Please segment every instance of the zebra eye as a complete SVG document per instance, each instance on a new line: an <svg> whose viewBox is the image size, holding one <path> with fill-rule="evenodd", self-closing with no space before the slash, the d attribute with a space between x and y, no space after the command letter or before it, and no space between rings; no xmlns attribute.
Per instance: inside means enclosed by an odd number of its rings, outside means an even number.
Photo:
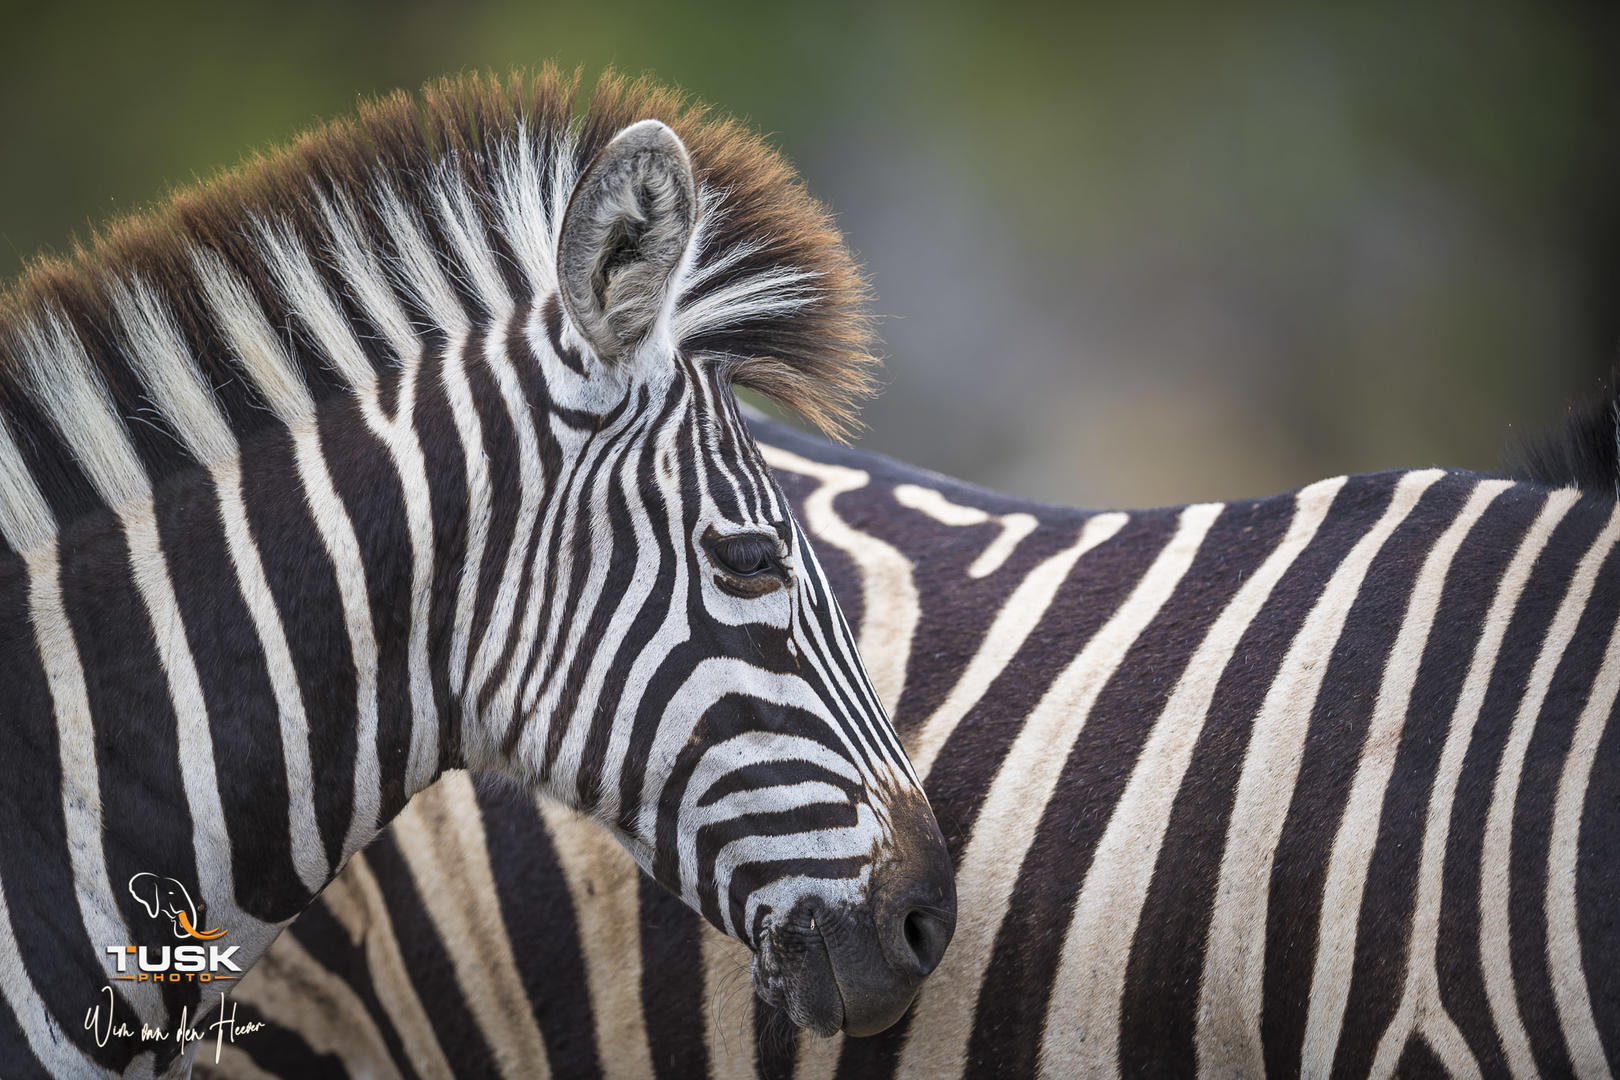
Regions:
<svg viewBox="0 0 1620 1080"><path fill-rule="evenodd" d="M777 550L774 538L757 535L743 535L717 539L710 544L710 552L717 563L730 574L743 578L755 577L777 569Z"/></svg>

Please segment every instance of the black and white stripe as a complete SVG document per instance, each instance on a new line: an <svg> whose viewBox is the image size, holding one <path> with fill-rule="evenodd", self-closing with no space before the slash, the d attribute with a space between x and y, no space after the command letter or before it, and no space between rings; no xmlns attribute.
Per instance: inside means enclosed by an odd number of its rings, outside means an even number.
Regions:
<svg viewBox="0 0 1620 1080"><path fill-rule="evenodd" d="M204 1031L221 983L115 981L106 950L174 942L132 882L167 879L196 903L195 928L221 927L244 969L409 799L449 768L497 773L602 821L662 884L759 953L759 989L820 1029L857 1028L904 1008L928 964L890 940L922 919L949 936L948 864L935 824L805 537L736 411L732 379L786 380L813 412L820 382L833 422L840 416L840 330L821 347L802 334L836 318L844 255L815 248L825 223L778 161L737 127L694 120L672 96L609 79L578 123L568 88L547 72L535 87L464 80L419 105L400 97L106 237L75 266L42 265L0 309L0 754L12 767L0 796L0 1076L183 1075L195 1048L172 1037L182 1024ZM478 884L465 852L439 840L427 863L444 891ZM726 173L750 165L780 190L768 209ZM800 942L805 923L855 928L812 955ZM786 205L804 216L799 240L779 242L766 229ZM440 932L468 936L494 912L467 904ZM688 126L694 151L661 122L620 123L644 109ZM740 541L760 565L740 568L725 553ZM794 311L809 319L784 339L779 320Z"/></svg>
<svg viewBox="0 0 1620 1080"><path fill-rule="evenodd" d="M951 950L902 1023L872 1039L807 1039L746 995L735 949L645 885L588 823L455 776L425 795L424 815L361 855L343 889L296 923L241 994L274 1028L241 1039L225 1075L515 1076L539 1067L537 1057L510 1068L501 1025L472 1003L488 986L481 972L449 979L447 964L470 948L508 956L528 997L526 1027L552 1075L855 1077L1338 1074L1608 1075L1620 1060L1620 846L1620 731L1610 724L1620 683L1620 516L1612 497L1435 469L1335 478L1278 498L1127 513L1083 513L1015 500L759 424L764 451L814 539L942 824L956 865L961 919ZM469 847L504 921L472 929L473 941L432 931L469 888L437 896L420 863L453 835ZM291 949L322 982L295 982Z"/></svg>

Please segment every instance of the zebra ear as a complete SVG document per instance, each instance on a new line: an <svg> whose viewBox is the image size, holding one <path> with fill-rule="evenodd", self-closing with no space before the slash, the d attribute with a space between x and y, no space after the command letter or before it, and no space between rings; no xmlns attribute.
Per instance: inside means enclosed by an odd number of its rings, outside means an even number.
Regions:
<svg viewBox="0 0 1620 1080"><path fill-rule="evenodd" d="M690 160L682 141L664 123L648 119L624 128L596 155L574 188L561 225L556 258L560 296L567 314L600 358L610 363L622 360L638 347L666 320L671 303L672 281L690 242L696 219L695 184Z"/></svg>

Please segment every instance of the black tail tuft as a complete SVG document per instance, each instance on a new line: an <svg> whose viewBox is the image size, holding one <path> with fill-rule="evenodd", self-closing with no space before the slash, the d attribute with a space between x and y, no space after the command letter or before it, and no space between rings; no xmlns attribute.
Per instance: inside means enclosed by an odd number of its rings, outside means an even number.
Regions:
<svg viewBox="0 0 1620 1080"><path fill-rule="evenodd" d="M1523 441L1508 449L1508 470L1513 477L1552 487L1575 487L1586 493L1620 500L1620 388L1620 366L1607 379L1607 388L1601 400L1582 406L1571 406L1561 429Z"/></svg>

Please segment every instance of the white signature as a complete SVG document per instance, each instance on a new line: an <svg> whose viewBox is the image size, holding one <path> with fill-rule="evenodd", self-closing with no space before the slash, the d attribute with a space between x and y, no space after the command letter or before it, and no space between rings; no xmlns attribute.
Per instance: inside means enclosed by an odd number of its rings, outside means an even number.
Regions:
<svg viewBox="0 0 1620 1080"><path fill-rule="evenodd" d="M128 1023L117 1022L113 1016L115 996L109 984L102 989L103 1001L87 1010L83 1029L93 1031L97 1046L104 1047L111 1038L134 1038L138 1033ZM221 1050L227 1038L234 1044L237 1036L257 1032L267 1025L261 1021L236 1022L237 1004L227 1001L223 990L220 994L222 1015L208 1027L216 1033L215 1063L219 1063ZM188 1021L188 1008L183 1008L177 1025L173 1029L155 1028L142 1022L138 1034L140 1041L172 1041L183 1044L202 1041L206 1036L205 1032L192 1028Z"/></svg>

